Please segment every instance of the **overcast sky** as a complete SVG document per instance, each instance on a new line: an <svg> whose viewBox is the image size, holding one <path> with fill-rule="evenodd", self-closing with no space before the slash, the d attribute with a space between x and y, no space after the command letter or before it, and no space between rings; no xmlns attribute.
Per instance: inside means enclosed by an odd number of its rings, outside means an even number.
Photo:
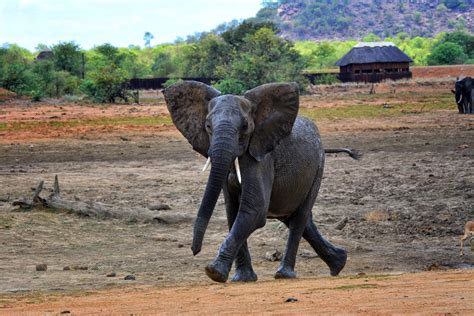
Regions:
<svg viewBox="0 0 474 316"><path fill-rule="evenodd" d="M110 43L116 46L125 47L131 44L144 46L143 35L147 30L154 35L151 45L167 42L172 42L178 37L185 37L201 31L209 31L221 23L254 16L261 6L261 0L171 0L167 1L161 0L0 0L0 45L5 42L17 44L32 51L40 43L49 45L64 41L74 41L86 49L105 43Z"/></svg>

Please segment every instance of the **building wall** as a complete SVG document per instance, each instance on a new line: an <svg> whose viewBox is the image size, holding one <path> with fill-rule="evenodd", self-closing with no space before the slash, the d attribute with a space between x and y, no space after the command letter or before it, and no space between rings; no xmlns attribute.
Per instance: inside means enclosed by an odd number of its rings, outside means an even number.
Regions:
<svg viewBox="0 0 474 316"><path fill-rule="evenodd" d="M340 68L339 79L344 82L349 82L353 81L358 82L378 82L389 79L391 80L395 80L411 78L412 74L409 69L409 63L405 62L406 63L381 63L359 64L353 64L346 66Z"/></svg>

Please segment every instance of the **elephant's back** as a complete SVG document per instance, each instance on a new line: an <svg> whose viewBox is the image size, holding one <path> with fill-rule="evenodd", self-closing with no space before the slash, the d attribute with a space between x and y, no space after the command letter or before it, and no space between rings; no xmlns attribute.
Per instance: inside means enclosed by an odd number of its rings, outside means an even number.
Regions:
<svg viewBox="0 0 474 316"><path fill-rule="evenodd" d="M324 150L321 141L319 132L316 126L311 120L301 117L297 117L291 134L282 141L273 152L275 175L269 212L269 217L278 217L288 215L304 202L313 184L318 173L321 174L324 167Z"/></svg>

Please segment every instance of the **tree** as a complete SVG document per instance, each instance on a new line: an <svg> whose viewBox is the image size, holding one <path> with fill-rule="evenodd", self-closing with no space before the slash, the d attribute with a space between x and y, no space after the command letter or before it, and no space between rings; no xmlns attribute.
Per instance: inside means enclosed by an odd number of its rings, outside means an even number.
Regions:
<svg viewBox="0 0 474 316"><path fill-rule="evenodd" d="M145 32L144 36L145 46L146 48L150 48L151 47L150 44L151 40L155 38L154 37L150 32Z"/></svg>
<svg viewBox="0 0 474 316"><path fill-rule="evenodd" d="M52 47L53 56L53 60L56 70L62 71L66 71L73 75L77 76L81 76L82 60L82 53L79 45L72 41L68 42L61 42L57 44Z"/></svg>
<svg viewBox="0 0 474 316"><path fill-rule="evenodd" d="M0 86L17 93L21 95L31 95L39 90L39 79L37 75L31 71L30 62L31 64L32 57L31 53L25 49L13 44L8 46L7 48L0 48Z"/></svg>
<svg viewBox="0 0 474 316"><path fill-rule="evenodd" d="M466 61L467 57L463 50L461 46L455 43L447 42L441 44L433 49L432 53L428 57L428 65L436 65L457 64L462 64Z"/></svg>
<svg viewBox="0 0 474 316"><path fill-rule="evenodd" d="M232 78L238 80L246 85L247 89L252 88L261 84L272 82L297 81L302 82L301 72L304 66L303 60L294 48L292 43L277 36L274 30L266 27L262 27L257 32L249 34L243 38L243 43L240 44L240 48L235 55L229 66L226 79Z"/></svg>
<svg viewBox="0 0 474 316"><path fill-rule="evenodd" d="M125 71L113 65L102 68L91 74L91 78L84 81L80 87L82 92L83 92L97 102L106 103L115 103L117 99L121 99L127 101L127 89L126 85L128 81Z"/></svg>
<svg viewBox="0 0 474 316"><path fill-rule="evenodd" d="M474 35L464 32L452 32L450 33L446 33L443 37L439 43L440 44L447 42L455 43L462 47L465 54L467 54L470 58L474 58Z"/></svg>
<svg viewBox="0 0 474 316"><path fill-rule="evenodd" d="M209 34L197 43L192 45L186 56L187 58L187 74L192 77L209 77L214 78L222 76L222 67L224 67L228 64L233 53L232 47L218 36L213 34Z"/></svg>

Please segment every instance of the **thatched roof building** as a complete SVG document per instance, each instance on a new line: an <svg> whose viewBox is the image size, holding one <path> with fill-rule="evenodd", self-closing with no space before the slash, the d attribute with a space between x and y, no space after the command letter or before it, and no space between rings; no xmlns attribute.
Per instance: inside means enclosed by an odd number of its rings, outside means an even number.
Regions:
<svg viewBox="0 0 474 316"><path fill-rule="evenodd" d="M335 63L340 67L340 72L339 79L344 82L351 81L376 82L388 79L396 80L406 78L411 78L412 75L409 69L409 63L414 61L391 42L364 42L356 45L344 56Z"/></svg>

